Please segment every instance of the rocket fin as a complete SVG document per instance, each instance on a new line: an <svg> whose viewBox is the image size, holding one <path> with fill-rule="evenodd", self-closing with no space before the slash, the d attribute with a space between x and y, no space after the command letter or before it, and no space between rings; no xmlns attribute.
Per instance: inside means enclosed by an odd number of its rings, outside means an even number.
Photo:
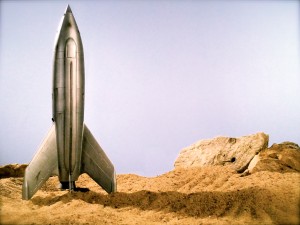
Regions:
<svg viewBox="0 0 300 225"><path fill-rule="evenodd" d="M108 193L115 192L116 190L116 181L115 170L113 165L106 155L89 130L85 124L84 126L83 140L82 155L82 172L86 173Z"/></svg>
<svg viewBox="0 0 300 225"><path fill-rule="evenodd" d="M38 190L48 179L52 174L52 173L58 166L57 152L56 139L55 125L53 125L50 130L46 137L39 148L33 159L28 166L25 171L24 179L23 183L22 192L22 200L29 200Z"/></svg>

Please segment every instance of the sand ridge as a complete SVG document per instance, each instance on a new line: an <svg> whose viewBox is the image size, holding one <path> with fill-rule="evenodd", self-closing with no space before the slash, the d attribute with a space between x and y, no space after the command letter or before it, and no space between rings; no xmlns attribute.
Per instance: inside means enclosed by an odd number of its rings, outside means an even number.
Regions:
<svg viewBox="0 0 300 225"><path fill-rule="evenodd" d="M300 192L299 188L300 174L295 172L285 173L263 171L246 176L242 176L226 166L211 166L201 168L177 169L155 177L144 177L132 174L123 174L117 175L118 187L118 193L108 194L104 191L86 174L81 175L76 184L80 187L87 187L91 191L85 192L77 192L59 191L58 186L58 177L51 177L29 202L21 199L22 178L4 178L0 180L1 224L299 224Z"/></svg>

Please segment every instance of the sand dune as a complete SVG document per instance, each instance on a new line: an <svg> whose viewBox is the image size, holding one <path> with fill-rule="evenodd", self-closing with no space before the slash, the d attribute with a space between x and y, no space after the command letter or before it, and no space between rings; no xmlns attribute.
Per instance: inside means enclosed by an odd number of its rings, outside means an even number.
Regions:
<svg viewBox="0 0 300 225"><path fill-rule="evenodd" d="M299 224L300 194L299 186L300 182L300 173L294 172L282 173L265 171L259 172L246 176L242 176L226 166L212 166L206 167L174 170L156 177L149 178L131 174L122 174L117 176L118 192L113 194L107 194L86 174L81 175L76 186L89 188L89 192L76 192L60 191L57 187L59 183L57 177L51 177L29 202L21 200L22 178L4 178L0 180L1 224Z"/></svg>

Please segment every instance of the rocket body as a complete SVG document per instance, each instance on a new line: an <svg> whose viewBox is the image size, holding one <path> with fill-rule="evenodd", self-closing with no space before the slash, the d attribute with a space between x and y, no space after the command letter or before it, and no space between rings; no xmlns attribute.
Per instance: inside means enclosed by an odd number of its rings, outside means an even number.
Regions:
<svg viewBox="0 0 300 225"><path fill-rule="evenodd" d="M59 28L54 52L53 79L53 88L52 92L53 100L53 119L56 124L56 135L58 155L58 168L60 181L68 183L70 175L72 181L76 180L80 174L83 132L84 106L84 58L82 42L76 22L69 7L68 7L63 18L62 23Z"/></svg>
<svg viewBox="0 0 300 225"><path fill-rule="evenodd" d="M71 190L75 189L75 182L82 173L86 173L105 190L109 193L116 191L116 180L114 167L90 131L84 123L84 95L85 91L84 80L85 76L84 71L84 60L83 47L78 27L70 7L68 6L62 19L58 29L55 42L53 66L52 108L52 114L53 126L39 148L33 159L25 170L22 193L22 198L26 200L30 199L45 182L52 175L53 171L58 171L59 179L63 189L67 188Z"/></svg>

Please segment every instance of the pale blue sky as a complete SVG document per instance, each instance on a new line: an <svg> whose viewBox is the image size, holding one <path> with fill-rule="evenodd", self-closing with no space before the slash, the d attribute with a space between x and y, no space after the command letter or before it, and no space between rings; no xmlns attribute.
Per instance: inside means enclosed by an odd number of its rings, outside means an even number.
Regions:
<svg viewBox="0 0 300 225"><path fill-rule="evenodd" d="M1 120L0 139L0 165L11 163L29 163L38 147L50 128L52 114L51 99L53 47L57 26L69 2L81 33L85 56L86 93L85 104L85 122L116 167L117 173L137 173L143 175L157 175L171 170L175 159L182 148L202 139L213 138L220 135L238 137L262 131L270 135L270 144L291 141L300 144L300 73L299 34L299 1L130 1L0 1L0 116Z"/></svg>

